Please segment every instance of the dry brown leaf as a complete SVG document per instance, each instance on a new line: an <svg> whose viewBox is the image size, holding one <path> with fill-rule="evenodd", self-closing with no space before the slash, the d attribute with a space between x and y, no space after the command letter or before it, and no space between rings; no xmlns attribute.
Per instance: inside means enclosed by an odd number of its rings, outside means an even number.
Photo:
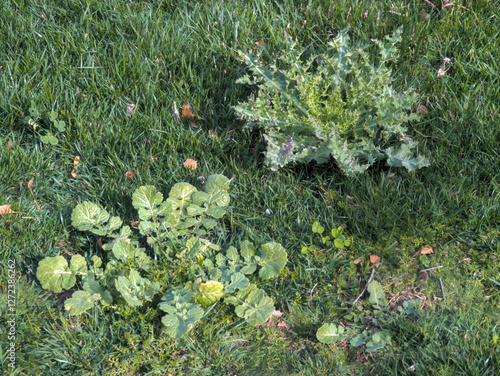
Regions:
<svg viewBox="0 0 500 376"><path fill-rule="evenodd" d="M72 177L75 178L78 176L78 175L74 169L71 173Z"/></svg>
<svg viewBox="0 0 500 376"><path fill-rule="evenodd" d="M0 208L0 215L9 214L28 214L24 212L15 212L11 210L11 205L1 205Z"/></svg>
<svg viewBox="0 0 500 376"><path fill-rule="evenodd" d="M422 247L420 251L420 254L424 255L429 254L430 254L434 253L433 249L429 247Z"/></svg>
<svg viewBox="0 0 500 376"><path fill-rule="evenodd" d="M375 267L379 267L380 263L380 257L376 255L370 255L370 263L374 265Z"/></svg>
<svg viewBox="0 0 500 376"><path fill-rule="evenodd" d="M135 173L136 172L133 172L129 170L130 171L127 171L125 175L128 180L132 179L134 177Z"/></svg>
<svg viewBox="0 0 500 376"><path fill-rule="evenodd" d="M99 249L102 249L103 245L102 240L100 237L97 241L97 245Z"/></svg>
<svg viewBox="0 0 500 376"><path fill-rule="evenodd" d="M190 168L190 169L195 170L197 168L198 162L192 159L188 159L184 162L183 166L187 169Z"/></svg>
<svg viewBox="0 0 500 376"><path fill-rule="evenodd" d="M361 262L364 257L362 256L361 256L352 262L355 264L359 264L357 263Z"/></svg>
<svg viewBox="0 0 500 376"><path fill-rule="evenodd" d="M272 316L281 317L283 314L281 311L275 310L272 314Z"/></svg>
<svg viewBox="0 0 500 376"><path fill-rule="evenodd" d="M32 186L34 181L32 178L28 183L28 187L31 192L32 193L33 193L32 190Z"/></svg>
<svg viewBox="0 0 500 376"><path fill-rule="evenodd" d="M182 116L183 117L187 119L192 127L197 128L198 128L194 121L194 116L192 110L191 110L189 105L183 105Z"/></svg>
<svg viewBox="0 0 500 376"><path fill-rule="evenodd" d="M12 148L13 146L10 140L8 140L7 145L8 149L8 153L11 153L12 152Z"/></svg>
<svg viewBox="0 0 500 376"><path fill-rule="evenodd" d="M131 221L130 223L132 227L138 228L139 224L139 221Z"/></svg>
<svg viewBox="0 0 500 376"><path fill-rule="evenodd" d="M54 247L57 249L58 249L68 246L68 244L61 239L57 246Z"/></svg>
<svg viewBox="0 0 500 376"><path fill-rule="evenodd" d="M75 167L80 163L81 159L79 156L75 156L73 163L74 167Z"/></svg>

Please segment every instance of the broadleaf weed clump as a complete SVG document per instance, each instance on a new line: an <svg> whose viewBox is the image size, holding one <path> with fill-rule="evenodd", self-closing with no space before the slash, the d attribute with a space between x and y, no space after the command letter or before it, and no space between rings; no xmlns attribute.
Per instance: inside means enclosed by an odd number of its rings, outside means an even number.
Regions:
<svg viewBox="0 0 500 376"><path fill-rule="evenodd" d="M93 307L98 302L109 309L116 309L126 313L130 307L139 307L148 302L153 302L156 294L163 293L159 308L167 313L162 319L168 334L174 338L181 338L199 321L209 313L221 299L234 306L236 315L244 319L251 325L261 325L270 318L275 309L272 299L253 282L257 279L267 280L279 276L287 261L287 253L279 243L271 242L262 245L259 249L247 240L240 244L240 250L233 246L229 247L225 253L219 252L220 246L209 241L211 230L218 225L216 220L222 218L230 201L228 192L230 181L222 175L212 175L207 178L203 192L188 183L178 183L173 186L167 199L152 186L142 186L135 191L132 203L139 215L138 230L153 251L155 260L159 257L170 264L172 272L165 274L135 239L131 228L118 217L113 217L99 205L88 202L75 206L72 216L72 225L82 231L87 231L112 240L101 247L109 254L106 266L100 256L94 255L89 263L82 255L73 255L69 264L63 256L48 257L38 263L37 276L44 288L57 292L74 288L79 276L81 289L74 292L71 298L66 300L65 307L70 315L80 315Z"/></svg>

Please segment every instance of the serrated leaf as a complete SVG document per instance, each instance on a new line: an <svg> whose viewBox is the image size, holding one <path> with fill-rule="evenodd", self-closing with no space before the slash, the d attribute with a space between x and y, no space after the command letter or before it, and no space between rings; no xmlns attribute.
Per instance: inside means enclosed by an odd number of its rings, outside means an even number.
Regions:
<svg viewBox="0 0 500 376"><path fill-rule="evenodd" d="M386 306L387 304L386 300L385 299L385 294L382 287L379 282L375 281L373 281L369 284L368 288L368 292L370 293L369 301L374 305L380 307Z"/></svg>
<svg viewBox="0 0 500 376"><path fill-rule="evenodd" d="M87 201L82 204L77 205L73 211L71 216L72 224L74 227L81 231L87 231L104 223L108 220L110 216L108 212L100 206L96 204Z"/></svg>
<svg viewBox="0 0 500 376"><path fill-rule="evenodd" d="M213 281L208 281L205 283L201 283L199 287L200 298L200 302L204 305L208 305L212 304L221 299L224 294L224 287L221 282Z"/></svg>
<svg viewBox="0 0 500 376"><path fill-rule="evenodd" d="M259 271L259 276L263 279L268 279L277 277L287 262L287 255L286 251L279 243L271 242L272 243L267 243L262 246L262 255L259 264L262 267Z"/></svg>
<svg viewBox="0 0 500 376"><path fill-rule="evenodd" d="M94 306L94 302L101 299L101 294L90 294L86 291L75 291L71 297L65 301L65 308L70 315L79 315L86 311Z"/></svg>
<svg viewBox="0 0 500 376"><path fill-rule="evenodd" d="M42 285L42 288L51 290L56 293L61 292L63 288L66 289L70 289L75 284L76 280L75 276L69 269L66 259L62 256L57 256L55 257L48 257L40 261L37 270L37 277Z"/></svg>
<svg viewBox="0 0 500 376"><path fill-rule="evenodd" d="M346 337L345 330L342 326L338 325L325 323L317 332L317 338L320 342L325 343L333 343L341 341Z"/></svg>
<svg viewBox="0 0 500 376"><path fill-rule="evenodd" d="M229 296L224 299L229 303L235 305L235 313L240 317L246 319L249 324L255 326L260 325L267 321L275 310L272 299L267 296L264 290L259 289L253 284L246 289L237 293L236 296Z"/></svg>

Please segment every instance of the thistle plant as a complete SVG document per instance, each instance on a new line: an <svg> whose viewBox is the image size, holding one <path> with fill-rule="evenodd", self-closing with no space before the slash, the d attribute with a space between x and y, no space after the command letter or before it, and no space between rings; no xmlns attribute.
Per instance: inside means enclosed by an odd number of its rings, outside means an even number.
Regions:
<svg viewBox="0 0 500 376"><path fill-rule="evenodd" d="M397 60L397 50L394 45L401 40L401 28L383 41L374 40L380 51L377 65L371 63L365 46L354 49L348 48L348 28L339 33L336 39L328 43L329 48L326 54L314 56L304 62L295 42L288 38L288 44L278 63L272 63L266 67L261 60L261 53L255 56L239 51L240 57L252 73L252 78L248 74L239 79L237 83L259 86L258 94L235 107L237 114L246 121L247 128L259 127L264 129L264 136L267 142L266 163L273 171L293 161L326 163L332 155L341 169L349 176L364 171L375 162L385 159L389 166L406 168L411 171L430 165L424 156L413 156L417 143L407 136L407 129L403 124L419 119L418 113L411 113L411 107L416 104L417 95L409 90L405 92L396 92L392 86L391 70L386 63Z"/></svg>

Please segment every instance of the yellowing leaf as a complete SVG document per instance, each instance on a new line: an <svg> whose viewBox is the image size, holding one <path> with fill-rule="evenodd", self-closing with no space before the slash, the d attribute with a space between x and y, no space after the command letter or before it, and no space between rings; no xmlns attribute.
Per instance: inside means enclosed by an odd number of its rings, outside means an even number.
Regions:
<svg viewBox="0 0 500 376"><path fill-rule="evenodd" d="M374 265L375 267L379 267L380 263L380 257L376 255L370 255L370 263Z"/></svg>
<svg viewBox="0 0 500 376"><path fill-rule="evenodd" d="M184 162L183 166L186 168L189 168L193 170L195 170L197 168L198 162L192 159L188 159Z"/></svg>
<svg viewBox="0 0 500 376"><path fill-rule="evenodd" d="M433 249L429 247L422 247L420 251L420 254L424 255L429 254L430 254L434 253Z"/></svg>
<svg viewBox="0 0 500 376"><path fill-rule="evenodd" d="M74 167L75 167L79 164L81 159L80 158L79 156L75 156L73 163Z"/></svg>

